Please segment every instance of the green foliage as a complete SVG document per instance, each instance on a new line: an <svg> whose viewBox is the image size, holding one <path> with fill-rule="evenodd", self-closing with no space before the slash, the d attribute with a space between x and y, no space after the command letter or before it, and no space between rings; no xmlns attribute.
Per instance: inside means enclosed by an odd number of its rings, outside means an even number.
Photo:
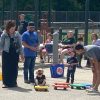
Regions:
<svg viewBox="0 0 100 100"><path fill-rule="evenodd" d="M50 0L41 0L41 10L43 11L47 11L48 9L48 1Z"/></svg>
<svg viewBox="0 0 100 100"><path fill-rule="evenodd" d="M3 5L3 1L4 3L4 7L5 5L4 9L6 10L10 10L11 0L0 0L0 9L2 9Z"/></svg>
<svg viewBox="0 0 100 100"><path fill-rule="evenodd" d="M90 0L90 10L93 11L100 11L100 0Z"/></svg>
<svg viewBox="0 0 100 100"><path fill-rule="evenodd" d="M17 0L18 2L18 6L19 10L23 10L30 11L34 10L34 0Z"/></svg>
<svg viewBox="0 0 100 100"><path fill-rule="evenodd" d="M72 11L70 10L74 11L80 9L80 5L78 4L77 0L56 0L56 4L55 9L58 11Z"/></svg>
<svg viewBox="0 0 100 100"><path fill-rule="evenodd" d="M75 10L79 11L83 10L84 12L85 8L85 1L87 0L51 0L51 9L55 11L77 11ZM33 11L34 10L35 0L17 0L18 2L18 10L22 11L25 10L30 11L28 10ZM93 11L100 11L100 0L90 0L90 10ZM11 5L11 1L13 0L0 0L0 9L2 9L2 1L6 2L4 3L5 7L5 10L10 10ZM48 9L49 3L48 5L49 1L50 0L40 0L41 2L41 10L43 11L47 11Z"/></svg>
<svg viewBox="0 0 100 100"><path fill-rule="evenodd" d="M25 18L27 22L28 21L34 21L34 17L33 14L27 14Z"/></svg>

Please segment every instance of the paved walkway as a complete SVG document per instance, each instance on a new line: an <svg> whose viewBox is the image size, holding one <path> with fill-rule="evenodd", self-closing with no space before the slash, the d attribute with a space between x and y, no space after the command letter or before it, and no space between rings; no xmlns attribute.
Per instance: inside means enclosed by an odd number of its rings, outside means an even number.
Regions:
<svg viewBox="0 0 100 100"><path fill-rule="evenodd" d="M49 91L47 92L36 92L34 89L32 84L25 84L23 81L23 70L21 70L23 66L23 65L21 62L19 65L20 69L19 71L18 82L18 86L20 87L7 89L2 88L2 83L0 80L0 100L68 100L66 99L71 100L99 100L100 98L100 93L96 94L91 93L91 94L88 93L84 90L80 90L72 89L68 88L68 90L54 90L52 85L53 85L54 82L65 82L66 80L66 72L67 68L65 67L64 77L62 78L51 78L50 69L49 70L50 65L46 64L45 66L40 64L37 59L37 62L36 67L39 68L37 67L42 67L44 69L44 73L45 73L47 80L48 85L49 83ZM91 83L92 79L92 73L90 68L85 68L81 69L77 68L75 75L75 83ZM100 92L100 87L99 90ZM36 72L36 69L35 70Z"/></svg>

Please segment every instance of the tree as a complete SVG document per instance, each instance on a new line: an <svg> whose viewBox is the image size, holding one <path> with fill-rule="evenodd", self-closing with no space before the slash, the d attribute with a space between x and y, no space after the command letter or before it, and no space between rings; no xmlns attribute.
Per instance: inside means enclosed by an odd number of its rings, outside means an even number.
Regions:
<svg viewBox="0 0 100 100"><path fill-rule="evenodd" d="M53 0L56 2L55 5L55 10L60 11L74 11L80 9L80 5L78 4L76 0Z"/></svg>
<svg viewBox="0 0 100 100"><path fill-rule="evenodd" d="M93 11L100 11L100 0L90 0L90 10Z"/></svg>
<svg viewBox="0 0 100 100"><path fill-rule="evenodd" d="M85 1L87 0L51 0L52 5L51 6L52 10L61 11L77 11L75 10L80 11L82 10L83 12L85 9ZM18 10L22 11L27 10L33 11L34 9L34 4L35 4L34 0L17 0L18 2ZM90 0L90 10L93 11L100 11L100 2L99 4L100 0ZM48 9L48 1L50 0L41 0L41 10L43 11L47 11ZM10 9L11 3L10 5L11 0L5 0L5 10L10 10ZM2 9L2 0L0 0L0 9Z"/></svg>
<svg viewBox="0 0 100 100"><path fill-rule="evenodd" d="M100 11L100 0L90 0L89 5L90 11ZM85 1L87 0L78 0L76 1L80 4L81 8L80 10L84 10L85 8Z"/></svg>

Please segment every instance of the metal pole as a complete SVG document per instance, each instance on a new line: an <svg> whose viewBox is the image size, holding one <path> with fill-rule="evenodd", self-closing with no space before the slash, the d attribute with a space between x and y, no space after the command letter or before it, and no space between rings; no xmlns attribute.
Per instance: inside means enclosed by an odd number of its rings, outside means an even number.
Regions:
<svg viewBox="0 0 100 100"><path fill-rule="evenodd" d="M51 27L51 0L49 0L48 3L48 8L49 6L48 11L48 26Z"/></svg>
<svg viewBox="0 0 100 100"><path fill-rule="evenodd" d="M75 27L75 36L74 34L76 41L77 43L78 35L78 27Z"/></svg>
<svg viewBox="0 0 100 100"><path fill-rule="evenodd" d="M99 39L100 37L100 24L98 24L99 34Z"/></svg>
<svg viewBox="0 0 100 100"><path fill-rule="evenodd" d="M62 41L62 27L60 27L59 30L59 40Z"/></svg>
<svg viewBox="0 0 100 100"><path fill-rule="evenodd" d="M94 33L94 21L90 19L87 20L90 21L92 25L92 33Z"/></svg>
<svg viewBox="0 0 100 100"><path fill-rule="evenodd" d="M40 29L41 23L41 0L39 0L39 17L38 26Z"/></svg>
<svg viewBox="0 0 100 100"><path fill-rule="evenodd" d="M88 43L88 24L89 12L89 0L86 0L85 5L85 34L84 41L84 45L87 45Z"/></svg>
<svg viewBox="0 0 100 100"><path fill-rule="evenodd" d="M34 0L35 10L35 18L34 19L36 30L38 29L38 2L39 4L38 0Z"/></svg>
<svg viewBox="0 0 100 100"><path fill-rule="evenodd" d="M14 12L15 8L14 10L15 6L15 0L11 0L11 15L10 16L11 20L14 20Z"/></svg>
<svg viewBox="0 0 100 100"><path fill-rule="evenodd" d="M4 4L5 0L2 0L2 27L4 24Z"/></svg>
<svg viewBox="0 0 100 100"><path fill-rule="evenodd" d="M58 48L59 36L59 32L55 32L54 34L53 32L53 64L58 64L59 61L58 60L59 57L58 52Z"/></svg>
<svg viewBox="0 0 100 100"><path fill-rule="evenodd" d="M92 23L92 33L94 33L94 21L92 20L91 19Z"/></svg>
<svg viewBox="0 0 100 100"><path fill-rule="evenodd" d="M51 28L51 34L55 33L54 32L54 28L52 26Z"/></svg>
<svg viewBox="0 0 100 100"><path fill-rule="evenodd" d="M16 0L16 25L18 28L18 0Z"/></svg>

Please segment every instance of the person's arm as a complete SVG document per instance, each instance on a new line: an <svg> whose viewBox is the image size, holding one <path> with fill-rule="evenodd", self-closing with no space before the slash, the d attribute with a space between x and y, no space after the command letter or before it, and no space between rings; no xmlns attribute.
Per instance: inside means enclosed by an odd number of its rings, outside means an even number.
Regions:
<svg viewBox="0 0 100 100"><path fill-rule="evenodd" d="M78 65L78 63L73 63L69 65L72 65L70 66Z"/></svg>
<svg viewBox="0 0 100 100"><path fill-rule="evenodd" d="M61 46L62 48L73 47L76 45L74 44L66 44L68 45L63 45Z"/></svg>
<svg viewBox="0 0 100 100"><path fill-rule="evenodd" d="M71 66L78 65L78 61L77 63L70 63L72 64L67 63L64 65L68 66Z"/></svg>
<svg viewBox="0 0 100 100"><path fill-rule="evenodd" d="M5 38L4 34L1 35L0 46L0 50L2 50L4 48Z"/></svg>
<svg viewBox="0 0 100 100"><path fill-rule="evenodd" d="M71 67L72 66L78 65L78 61L76 57L75 56L74 61L75 62L71 63Z"/></svg>
<svg viewBox="0 0 100 100"><path fill-rule="evenodd" d="M23 54L22 43L21 38L21 34L20 36L19 32L15 33L17 34L19 44L20 54Z"/></svg>
<svg viewBox="0 0 100 100"><path fill-rule="evenodd" d="M22 45L21 36L18 31L15 33L17 36L17 40L18 38L17 42L18 40L19 52L20 56L18 57L22 60L20 61L24 61L24 57Z"/></svg>
<svg viewBox="0 0 100 100"><path fill-rule="evenodd" d="M27 48L28 48L33 51L37 51L37 47L33 47L29 45L24 41L22 41L22 45Z"/></svg>
<svg viewBox="0 0 100 100"><path fill-rule="evenodd" d="M22 44L24 47L29 49L33 51L37 51L37 47L35 47L28 45L27 40L28 37L27 34L23 33L22 38Z"/></svg>
<svg viewBox="0 0 100 100"><path fill-rule="evenodd" d="M64 65L69 67L71 64L67 63L64 63Z"/></svg>
<svg viewBox="0 0 100 100"><path fill-rule="evenodd" d="M35 84L36 86L39 85L38 82L38 77L36 76L35 80Z"/></svg>
<svg viewBox="0 0 100 100"><path fill-rule="evenodd" d="M46 79L44 79L41 85L44 86L46 83Z"/></svg>

